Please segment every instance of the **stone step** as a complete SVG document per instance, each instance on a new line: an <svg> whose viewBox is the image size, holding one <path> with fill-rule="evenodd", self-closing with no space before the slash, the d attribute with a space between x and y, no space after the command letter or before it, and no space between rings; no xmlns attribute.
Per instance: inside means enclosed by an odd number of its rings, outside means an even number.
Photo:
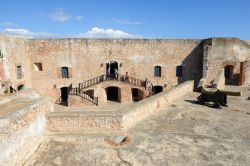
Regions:
<svg viewBox="0 0 250 166"><path fill-rule="evenodd" d="M63 142L68 142L84 144L105 144L109 145L120 146L124 144L126 142L131 142L131 137L128 133L124 132L108 132L98 133L88 132L68 133L62 133L48 132L45 137L45 141L50 142L48 141Z"/></svg>

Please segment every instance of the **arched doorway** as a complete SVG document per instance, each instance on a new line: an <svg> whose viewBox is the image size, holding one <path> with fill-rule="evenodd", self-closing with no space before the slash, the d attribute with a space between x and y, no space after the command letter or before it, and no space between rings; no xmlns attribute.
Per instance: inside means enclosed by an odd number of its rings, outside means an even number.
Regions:
<svg viewBox="0 0 250 166"><path fill-rule="evenodd" d="M20 85L19 85L17 89L19 90L17 91L21 91L24 90L24 85L22 84Z"/></svg>
<svg viewBox="0 0 250 166"><path fill-rule="evenodd" d="M68 104L68 87L64 87L60 88L61 90L61 104L67 106Z"/></svg>
<svg viewBox="0 0 250 166"><path fill-rule="evenodd" d="M227 67L226 65L224 69L225 83L227 85L238 85L239 83L239 73L234 73L234 70L235 66L231 65L227 65Z"/></svg>
<svg viewBox="0 0 250 166"><path fill-rule="evenodd" d="M143 94L144 94L142 90L136 88L132 88L131 90L132 94L132 100L136 102L139 101L143 99Z"/></svg>
<svg viewBox="0 0 250 166"><path fill-rule="evenodd" d="M118 63L115 61L110 61L110 62L106 64L106 73L108 76L109 74L111 78L115 78L115 70L119 71L118 70Z"/></svg>
<svg viewBox="0 0 250 166"><path fill-rule="evenodd" d="M154 94L155 94L159 93L163 91L163 86L154 86Z"/></svg>
<svg viewBox="0 0 250 166"><path fill-rule="evenodd" d="M228 66L225 66L224 71L225 78L230 79L232 79L234 66L230 65L226 65Z"/></svg>
<svg viewBox="0 0 250 166"><path fill-rule="evenodd" d="M107 100L117 102L121 102L121 92L120 88L112 86L108 87L106 89Z"/></svg>

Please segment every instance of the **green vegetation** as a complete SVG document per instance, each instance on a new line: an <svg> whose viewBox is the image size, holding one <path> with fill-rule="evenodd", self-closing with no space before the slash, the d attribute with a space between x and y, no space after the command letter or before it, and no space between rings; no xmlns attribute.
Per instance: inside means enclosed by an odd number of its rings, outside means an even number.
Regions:
<svg viewBox="0 0 250 166"><path fill-rule="evenodd" d="M4 88L6 89L2 92L5 94L9 94L7 93L9 92L7 88Z"/></svg>

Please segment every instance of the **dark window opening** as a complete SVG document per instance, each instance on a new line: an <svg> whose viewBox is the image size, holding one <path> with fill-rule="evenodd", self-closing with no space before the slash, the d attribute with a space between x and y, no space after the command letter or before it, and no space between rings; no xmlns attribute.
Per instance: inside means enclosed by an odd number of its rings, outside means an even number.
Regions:
<svg viewBox="0 0 250 166"><path fill-rule="evenodd" d="M131 89L132 93L132 100L136 102L142 100L143 98L143 91L139 89L135 88L133 88Z"/></svg>
<svg viewBox="0 0 250 166"><path fill-rule="evenodd" d="M159 93L163 91L163 86L154 86L154 92L155 94Z"/></svg>
<svg viewBox="0 0 250 166"><path fill-rule="evenodd" d="M34 63L34 70L37 71L42 71L43 70L42 65L42 63Z"/></svg>
<svg viewBox="0 0 250 166"><path fill-rule="evenodd" d="M121 102L121 99L120 88L116 87L108 87L106 88L107 100L111 101L120 102Z"/></svg>
<svg viewBox="0 0 250 166"><path fill-rule="evenodd" d="M22 75L22 67L21 66L17 66L17 79L21 79Z"/></svg>
<svg viewBox="0 0 250 166"><path fill-rule="evenodd" d="M67 106L68 104L68 87L62 87L61 90L61 104Z"/></svg>
<svg viewBox="0 0 250 166"><path fill-rule="evenodd" d="M155 66L154 69L154 76L157 77L161 77L161 66Z"/></svg>
<svg viewBox="0 0 250 166"><path fill-rule="evenodd" d="M20 91L24 90L24 85L19 85L17 89L19 90L17 91Z"/></svg>
<svg viewBox="0 0 250 166"><path fill-rule="evenodd" d="M61 67L61 70L62 78L69 78L69 76L68 67Z"/></svg>
<svg viewBox="0 0 250 166"><path fill-rule="evenodd" d="M183 71L182 73L183 69L183 66L177 66L176 69L176 76L178 77L182 77Z"/></svg>

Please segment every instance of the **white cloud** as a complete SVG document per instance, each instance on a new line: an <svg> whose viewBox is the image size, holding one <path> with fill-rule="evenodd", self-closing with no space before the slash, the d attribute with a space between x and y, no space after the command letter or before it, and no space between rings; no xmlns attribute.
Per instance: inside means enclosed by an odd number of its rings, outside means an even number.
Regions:
<svg viewBox="0 0 250 166"><path fill-rule="evenodd" d="M78 15L80 16L76 16L75 19L77 20L81 20L85 17Z"/></svg>
<svg viewBox="0 0 250 166"><path fill-rule="evenodd" d="M51 33L45 32L34 32L24 29L19 29L7 28L2 31L2 32L6 34L11 35L22 37L30 38L39 37L47 37L56 36L56 35Z"/></svg>
<svg viewBox="0 0 250 166"><path fill-rule="evenodd" d="M76 35L71 35L63 36L56 34L45 32L33 32L26 29L17 28L19 29L11 28L7 28L2 31L0 31L1 32L5 34L15 36L29 38L43 38L48 37L46 38L65 37L73 37L82 38L80 37L87 38L141 38L142 36L131 34L120 30L110 29L104 29L96 27L93 27L93 28L89 30L86 32Z"/></svg>
<svg viewBox="0 0 250 166"><path fill-rule="evenodd" d="M140 36L136 35L130 34L126 32L120 30L110 29L104 29L96 27L93 27L93 28L85 33L79 34L78 37L96 38L137 38Z"/></svg>
<svg viewBox="0 0 250 166"><path fill-rule="evenodd" d="M19 25L11 22L0 22L0 26L9 27L15 27Z"/></svg>
<svg viewBox="0 0 250 166"><path fill-rule="evenodd" d="M116 20L114 21L118 24L131 25L138 25L142 24L142 22L136 21L122 20Z"/></svg>
<svg viewBox="0 0 250 166"><path fill-rule="evenodd" d="M50 18L55 21L63 22L68 21L70 20L72 16L68 14L63 10L65 9L56 9L56 10L48 15L49 17Z"/></svg>

